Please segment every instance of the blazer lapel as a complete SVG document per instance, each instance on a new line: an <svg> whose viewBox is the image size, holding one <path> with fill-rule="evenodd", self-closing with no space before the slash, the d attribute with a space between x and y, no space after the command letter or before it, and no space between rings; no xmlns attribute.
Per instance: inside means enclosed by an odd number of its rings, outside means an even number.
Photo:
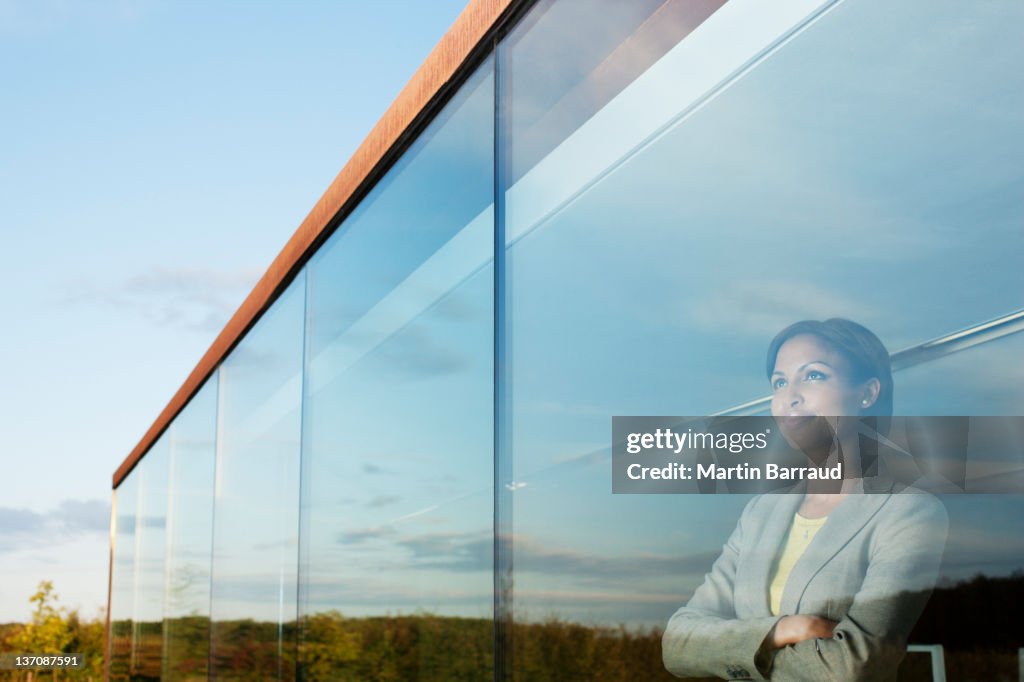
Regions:
<svg viewBox="0 0 1024 682"><path fill-rule="evenodd" d="M784 590L781 605L781 614L794 614L808 584L823 566L835 556L874 516L890 496L890 492L865 493L865 486L868 491L883 489L891 490L891 486L887 487L869 479L867 486L862 482L830 515L793 568ZM776 551L781 553L781 543Z"/></svg>
<svg viewBox="0 0 1024 682"><path fill-rule="evenodd" d="M804 487L801 485L792 492L771 494L765 496L772 504L768 510L759 529L758 536L752 546L752 556L742 565L747 568L740 584L747 588L747 600L754 616L770 616L769 589L771 579L777 559L780 554L793 518L803 499Z"/></svg>

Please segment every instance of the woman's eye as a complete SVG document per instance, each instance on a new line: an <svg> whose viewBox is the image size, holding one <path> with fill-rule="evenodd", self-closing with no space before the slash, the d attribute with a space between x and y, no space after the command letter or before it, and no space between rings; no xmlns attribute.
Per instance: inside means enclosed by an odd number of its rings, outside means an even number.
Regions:
<svg viewBox="0 0 1024 682"><path fill-rule="evenodd" d="M785 379L781 378L776 378L772 383L773 390L778 390L784 387L786 383Z"/></svg>
<svg viewBox="0 0 1024 682"><path fill-rule="evenodd" d="M806 379L810 381L818 381L823 380L827 378L825 374L819 371L811 370L806 374Z"/></svg>

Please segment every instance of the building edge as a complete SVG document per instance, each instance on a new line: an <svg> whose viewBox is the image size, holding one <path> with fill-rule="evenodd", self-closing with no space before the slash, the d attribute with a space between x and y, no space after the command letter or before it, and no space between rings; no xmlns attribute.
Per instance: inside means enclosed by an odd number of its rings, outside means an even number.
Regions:
<svg viewBox="0 0 1024 682"><path fill-rule="evenodd" d="M230 352L271 305L317 249L401 154L483 55L490 53L494 37L510 22L510 18L531 4L533 0L471 0L401 91L307 215L157 418L113 474L112 485L117 488Z"/></svg>

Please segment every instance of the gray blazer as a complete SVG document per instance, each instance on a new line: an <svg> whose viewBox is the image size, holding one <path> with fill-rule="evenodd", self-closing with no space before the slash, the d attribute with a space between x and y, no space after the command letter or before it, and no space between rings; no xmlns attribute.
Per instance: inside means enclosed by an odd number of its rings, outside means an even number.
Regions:
<svg viewBox="0 0 1024 682"><path fill-rule="evenodd" d="M892 680L906 650L906 640L934 585L946 538L948 519L942 503L932 495L911 489L898 490L892 482L871 478L859 488L871 494L851 494L832 512L790 574L783 593L780 616L770 615L769 586L774 565L803 494L772 494L756 497L748 504L722 552L687 605L679 609L668 622L662 641L663 663L673 675L756 680ZM808 640L773 651L764 641L779 618L791 614L817 615L838 622L832 638Z"/></svg>

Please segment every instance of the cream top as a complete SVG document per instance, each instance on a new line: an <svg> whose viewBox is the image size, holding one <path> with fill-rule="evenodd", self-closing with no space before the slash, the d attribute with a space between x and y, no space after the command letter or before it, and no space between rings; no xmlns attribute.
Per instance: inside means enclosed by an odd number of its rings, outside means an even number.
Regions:
<svg viewBox="0 0 1024 682"><path fill-rule="evenodd" d="M818 531L827 522L827 517L815 519L807 519L796 513L783 549L776 564L775 572L770 585L770 607L772 615L776 616L780 615L782 597L786 583L794 566L804 553Z"/></svg>

